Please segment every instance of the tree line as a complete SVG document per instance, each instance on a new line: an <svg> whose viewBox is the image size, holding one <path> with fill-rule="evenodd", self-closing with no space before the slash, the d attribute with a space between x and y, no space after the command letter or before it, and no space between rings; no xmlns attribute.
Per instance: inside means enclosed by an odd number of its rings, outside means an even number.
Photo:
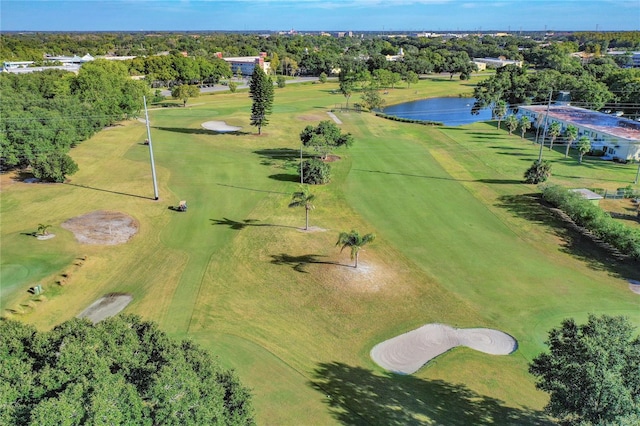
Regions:
<svg viewBox="0 0 640 426"><path fill-rule="evenodd" d="M57 182L64 181L65 176L77 170L77 165L67 154L69 150L101 129L138 113L143 108L143 96L149 96L149 86L144 82L131 79L124 63L96 59L83 65L78 74L55 70L23 74L0 73L0 92L2 96L0 103L0 167L4 169L31 167L36 177Z"/></svg>

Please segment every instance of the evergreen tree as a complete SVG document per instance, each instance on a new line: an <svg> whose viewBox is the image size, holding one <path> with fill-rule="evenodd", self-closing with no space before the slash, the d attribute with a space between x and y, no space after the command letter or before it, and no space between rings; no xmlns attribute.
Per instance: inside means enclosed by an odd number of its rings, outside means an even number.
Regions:
<svg viewBox="0 0 640 426"><path fill-rule="evenodd" d="M251 111L251 120L250 125L258 127L258 134L261 134L262 127L268 125L268 120L267 115L271 114L274 96L274 89L272 81L270 79L258 65L256 65L250 81L249 90L250 96L253 100Z"/></svg>

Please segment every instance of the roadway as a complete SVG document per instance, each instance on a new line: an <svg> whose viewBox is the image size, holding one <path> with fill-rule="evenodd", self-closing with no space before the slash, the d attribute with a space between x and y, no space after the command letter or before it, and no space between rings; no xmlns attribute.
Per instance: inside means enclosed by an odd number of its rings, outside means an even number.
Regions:
<svg viewBox="0 0 640 426"><path fill-rule="evenodd" d="M218 84L208 87L204 87L200 88L200 93L210 93L228 91L229 89L227 85ZM296 77L293 79L286 79L286 85L290 84L310 82L318 81L320 79L317 77ZM245 78L239 79L234 78L229 80L238 83L237 90L249 88L249 78ZM167 97L171 96L171 90L165 89L161 91L162 95Z"/></svg>

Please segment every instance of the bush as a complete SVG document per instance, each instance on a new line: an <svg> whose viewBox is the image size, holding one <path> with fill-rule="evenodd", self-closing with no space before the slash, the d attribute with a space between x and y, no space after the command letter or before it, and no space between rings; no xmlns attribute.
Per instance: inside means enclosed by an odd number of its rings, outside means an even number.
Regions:
<svg viewBox="0 0 640 426"><path fill-rule="evenodd" d="M329 165L318 159L310 159L302 163L302 168L303 182L309 184L325 184L330 181L331 169Z"/></svg>
<svg viewBox="0 0 640 426"><path fill-rule="evenodd" d="M546 181L550 175L551 166L549 162L545 160L540 161L536 160L524 174L525 183L532 184L536 184L541 183Z"/></svg>
<svg viewBox="0 0 640 426"><path fill-rule="evenodd" d="M409 123L426 125L437 126L442 126L443 124L442 122L438 122L426 120L410 119L399 117L378 112L374 112L376 116L394 121Z"/></svg>
<svg viewBox="0 0 640 426"><path fill-rule="evenodd" d="M35 177L41 180L60 183L65 181L67 175L71 175L78 171L78 165L67 154L60 152L53 152L46 155L42 155L36 158L32 165L33 173Z"/></svg>
<svg viewBox="0 0 640 426"><path fill-rule="evenodd" d="M556 185L552 185L543 189L543 197L546 201L562 210L578 225L588 230L596 236L616 248L622 253L630 256L635 259L640 259L640 230L630 228L623 224L612 219L610 215L578 194Z"/></svg>

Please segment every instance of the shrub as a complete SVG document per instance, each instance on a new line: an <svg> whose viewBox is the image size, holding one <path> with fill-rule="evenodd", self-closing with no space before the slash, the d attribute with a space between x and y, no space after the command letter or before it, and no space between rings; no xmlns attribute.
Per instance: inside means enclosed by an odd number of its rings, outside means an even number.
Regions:
<svg viewBox="0 0 640 426"><path fill-rule="evenodd" d="M636 259L640 259L640 230L630 228L623 224L612 219L610 215L578 194L556 185L551 185L543 189L543 197L546 201L562 210L578 225L590 231L597 237L608 243L617 249L622 253Z"/></svg>
<svg viewBox="0 0 640 426"><path fill-rule="evenodd" d="M330 169L331 169L329 165L318 159L310 159L302 163L303 182L309 184L324 184L329 182L331 176Z"/></svg>
<svg viewBox="0 0 640 426"><path fill-rule="evenodd" d="M46 155L42 155L37 157L32 165L33 173L35 177L41 180L61 183L65 180L67 175L70 175L78 171L78 165L67 154L60 152L52 152Z"/></svg>
<svg viewBox="0 0 640 426"><path fill-rule="evenodd" d="M541 183L546 181L550 175L551 166L549 162L545 160L540 161L536 160L524 174L525 183L532 184L536 184Z"/></svg>
<svg viewBox="0 0 640 426"><path fill-rule="evenodd" d="M409 123L426 125L437 126L442 126L443 124L442 122L438 122L426 120L410 119L399 117L378 112L374 112L376 116L394 121Z"/></svg>

